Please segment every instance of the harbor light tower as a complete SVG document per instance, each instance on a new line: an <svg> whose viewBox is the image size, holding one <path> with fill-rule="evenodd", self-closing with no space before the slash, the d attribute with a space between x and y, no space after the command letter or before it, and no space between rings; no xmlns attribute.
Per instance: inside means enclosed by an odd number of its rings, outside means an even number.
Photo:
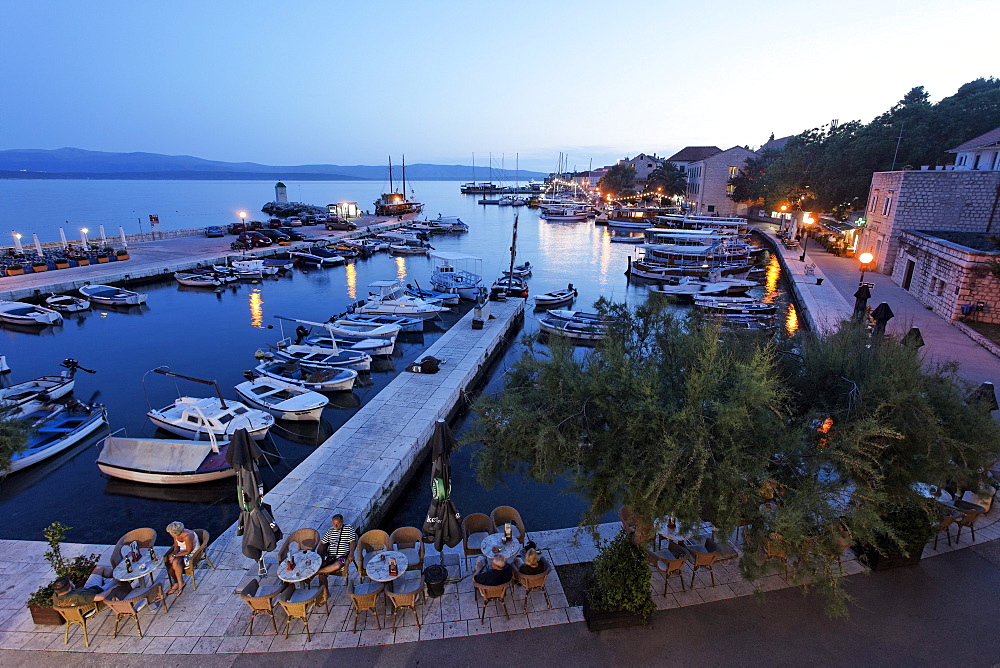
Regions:
<svg viewBox="0 0 1000 668"><path fill-rule="evenodd" d="M287 189L284 183L280 181L278 181L275 186L275 201L279 203L288 203L287 193Z"/></svg>

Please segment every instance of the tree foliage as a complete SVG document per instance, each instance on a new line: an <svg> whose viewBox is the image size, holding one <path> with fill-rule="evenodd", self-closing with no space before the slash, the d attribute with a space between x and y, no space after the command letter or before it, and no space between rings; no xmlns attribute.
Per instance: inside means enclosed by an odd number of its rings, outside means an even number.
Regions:
<svg viewBox="0 0 1000 668"><path fill-rule="evenodd" d="M524 354L507 374L503 392L477 400L475 426L467 440L484 444L477 456L478 476L485 485L495 484L513 470L543 483L565 476L589 504L580 523L591 524L620 505L632 506L640 544L652 537L655 520L671 514L682 522L711 521L723 537L742 525L748 548L740 562L742 574L751 581L765 572L765 559L757 549L776 539L797 562L796 576L828 592L832 612L844 612L845 597L833 567L847 540L876 543L876 535L899 539L884 519L888 509L924 501L910 488L914 481L943 485L948 482L977 489L1000 441L1000 429L985 409L965 401L965 391L948 368L924 370L917 351L890 337L872 341L857 324L847 322L835 336L777 343L765 338L725 333L705 322L682 322L653 303L631 309L601 300L597 309L619 323L595 350L584 352L554 338L545 348L529 336ZM781 502L775 507L764 503L776 489Z"/></svg>
<svg viewBox="0 0 1000 668"><path fill-rule="evenodd" d="M948 150L1000 126L1000 80L980 78L964 85L953 95L932 105L922 85L911 89L890 109L867 124L855 121L809 129L789 139L778 156L760 173L760 164L750 165L731 183L737 187L736 201L756 202L761 196L767 209L776 210L782 205L809 210L820 210L843 214L847 211L863 209L867 198L873 172L913 166L951 164L955 157Z"/></svg>
<svg viewBox="0 0 1000 668"><path fill-rule="evenodd" d="M681 196L685 194L687 185L687 179L685 173L672 163L665 160L650 173L647 180L648 184L646 190L648 192L659 192L664 196Z"/></svg>
<svg viewBox="0 0 1000 668"><path fill-rule="evenodd" d="M614 197L620 197L635 194L635 182L636 170L634 165L630 164L616 164L608 169L604 176L598 181L597 187L604 194Z"/></svg>
<svg viewBox="0 0 1000 668"><path fill-rule="evenodd" d="M0 472L6 471L9 467L12 457L23 450L32 432L30 423L25 420L12 418L0 414Z"/></svg>
<svg viewBox="0 0 1000 668"><path fill-rule="evenodd" d="M781 151L774 149L765 149L757 158L748 158L740 169L737 175L729 179L728 184L733 186L733 192L728 195L733 201L751 204L762 204L769 199L774 199L768 197L766 175L771 166L779 157Z"/></svg>

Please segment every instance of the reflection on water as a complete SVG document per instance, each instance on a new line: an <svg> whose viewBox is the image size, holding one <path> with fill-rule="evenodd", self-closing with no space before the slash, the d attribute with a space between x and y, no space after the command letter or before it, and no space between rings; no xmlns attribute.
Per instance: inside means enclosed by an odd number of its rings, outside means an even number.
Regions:
<svg viewBox="0 0 1000 668"><path fill-rule="evenodd" d="M771 256L766 268L764 286L765 291L763 301L769 303L773 302L779 293L779 279L781 275L780 264L775 256Z"/></svg>
<svg viewBox="0 0 1000 668"><path fill-rule="evenodd" d="M251 316L250 321L251 326L258 329L264 329L263 318L263 296L260 289L254 288L249 295L249 308Z"/></svg>
<svg viewBox="0 0 1000 668"><path fill-rule="evenodd" d="M404 258L400 256L396 256L394 259L396 266L396 279L402 282L406 280L407 272L406 267L406 263Z"/></svg>
<svg viewBox="0 0 1000 668"><path fill-rule="evenodd" d="M346 263L346 288L348 297L352 300L357 300L357 268L354 262Z"/></svg>
<svg viewBox="0 0 1000 668"><path fill-rule="evenodd" d="M796 309L794 303L789 303L785 324L787 334L790 336L794 335L799 329L799 323Z"/></svg>

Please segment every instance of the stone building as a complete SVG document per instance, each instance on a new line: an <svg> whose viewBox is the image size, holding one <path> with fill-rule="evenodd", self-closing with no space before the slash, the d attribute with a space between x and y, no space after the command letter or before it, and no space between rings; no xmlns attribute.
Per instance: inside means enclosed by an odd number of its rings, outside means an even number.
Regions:
<svg viewBox="0 0 1000 668"><path fill-rule="evenodd" d="M715 146L688 146L665 160L675 165L681 172L686 174L690 165L710 156L722 152L722 149Z"/></svg>
<svg viewBox="0 0 1000 668"><path fill-rule="evenodd" d="M651 156L646 154L641 153L633 158L627 158L618 161L618 165L632 165L635 169L635 184L636 190L640 192L645 188L648 183L648 179L650 174L663 163L664 159L656 156L655 154ZM594 181L595 186L597 181Z"/></svg>
<svg viewBox="0 0 1000 668"><path fill-rule="evenodd" d="M732 190L728 183L729 179L735 176L748 158L757 157L757 153L749 149L737 146L724 151L720 151L697 160L689 162L686 166L687 183L686 198L689 209L694 213L705 215L732 216L738 215L742 206L728 197Z"/></svg>

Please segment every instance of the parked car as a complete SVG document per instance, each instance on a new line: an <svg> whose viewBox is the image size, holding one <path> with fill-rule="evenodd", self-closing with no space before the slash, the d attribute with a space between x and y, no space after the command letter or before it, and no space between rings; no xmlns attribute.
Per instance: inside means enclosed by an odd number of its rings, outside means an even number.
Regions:
<svg viewBox="0 0 1000 668"><path fill-rule="evenodd" d="M316 224L316 215L312 214L306 214L301 216L302 224L305 225L312 225Z"/></svg>
<svg viewBox="0 0 1000 668"><path fill-rule="evenodd" d="M298 226L302 226L302 219L299 217L289 217L286 222L286 225L291 226L297 227Z"/></svg>
<svg viewBox="0 0 1000 668"><path fill-rule="evenodd" d="M292 241L302 241L307 240L308 237L300 232L295 230L290 227L282 227L277 229L277 231L285 235Z"/></svg>
<svg viewBox="0 0 1000 668"><path fill-rule="evenodd" d="M259 221L250 221L248 224L248 230L259 230L264 229L265 226L263 222Z"/></svg>
<svg viewBox="0 0 1000 668"><path fill-rule="evenodd" d="M258 232L277 244L287 244L290 242L290 238L285 234L278 230L270 229L265 229Z"/></svg>
<svg viewBox="0 0 1000 668"><path fill-rule="evenodd" d="M206 237L212 238L223 237L227 231L223 227L219 226L210 226L205 229L205 233Z"/></svg>
<svg viewBox="0 0 1000 668"><path fill-rule="evenodd" d="M272 245L272 240L260 232L254 231L245 231L239 235L237 241L250 246L251 248L256 247L264 247Z"/></svg>
<svg viewBox="0 0 1000 668"><path fill-rule="evenodd" d="M337 217L328 219L325 224L325 228L328 230L356 230L358 225L344 218Z"/></svg>
<svg viewBox="0 0 1000 668"><path fill-rule="evenodd" d="M227 232L231 234L236 234L238 235L244 232L248 229L245 221L239 221L231 224L227 226Z"/></svg>

